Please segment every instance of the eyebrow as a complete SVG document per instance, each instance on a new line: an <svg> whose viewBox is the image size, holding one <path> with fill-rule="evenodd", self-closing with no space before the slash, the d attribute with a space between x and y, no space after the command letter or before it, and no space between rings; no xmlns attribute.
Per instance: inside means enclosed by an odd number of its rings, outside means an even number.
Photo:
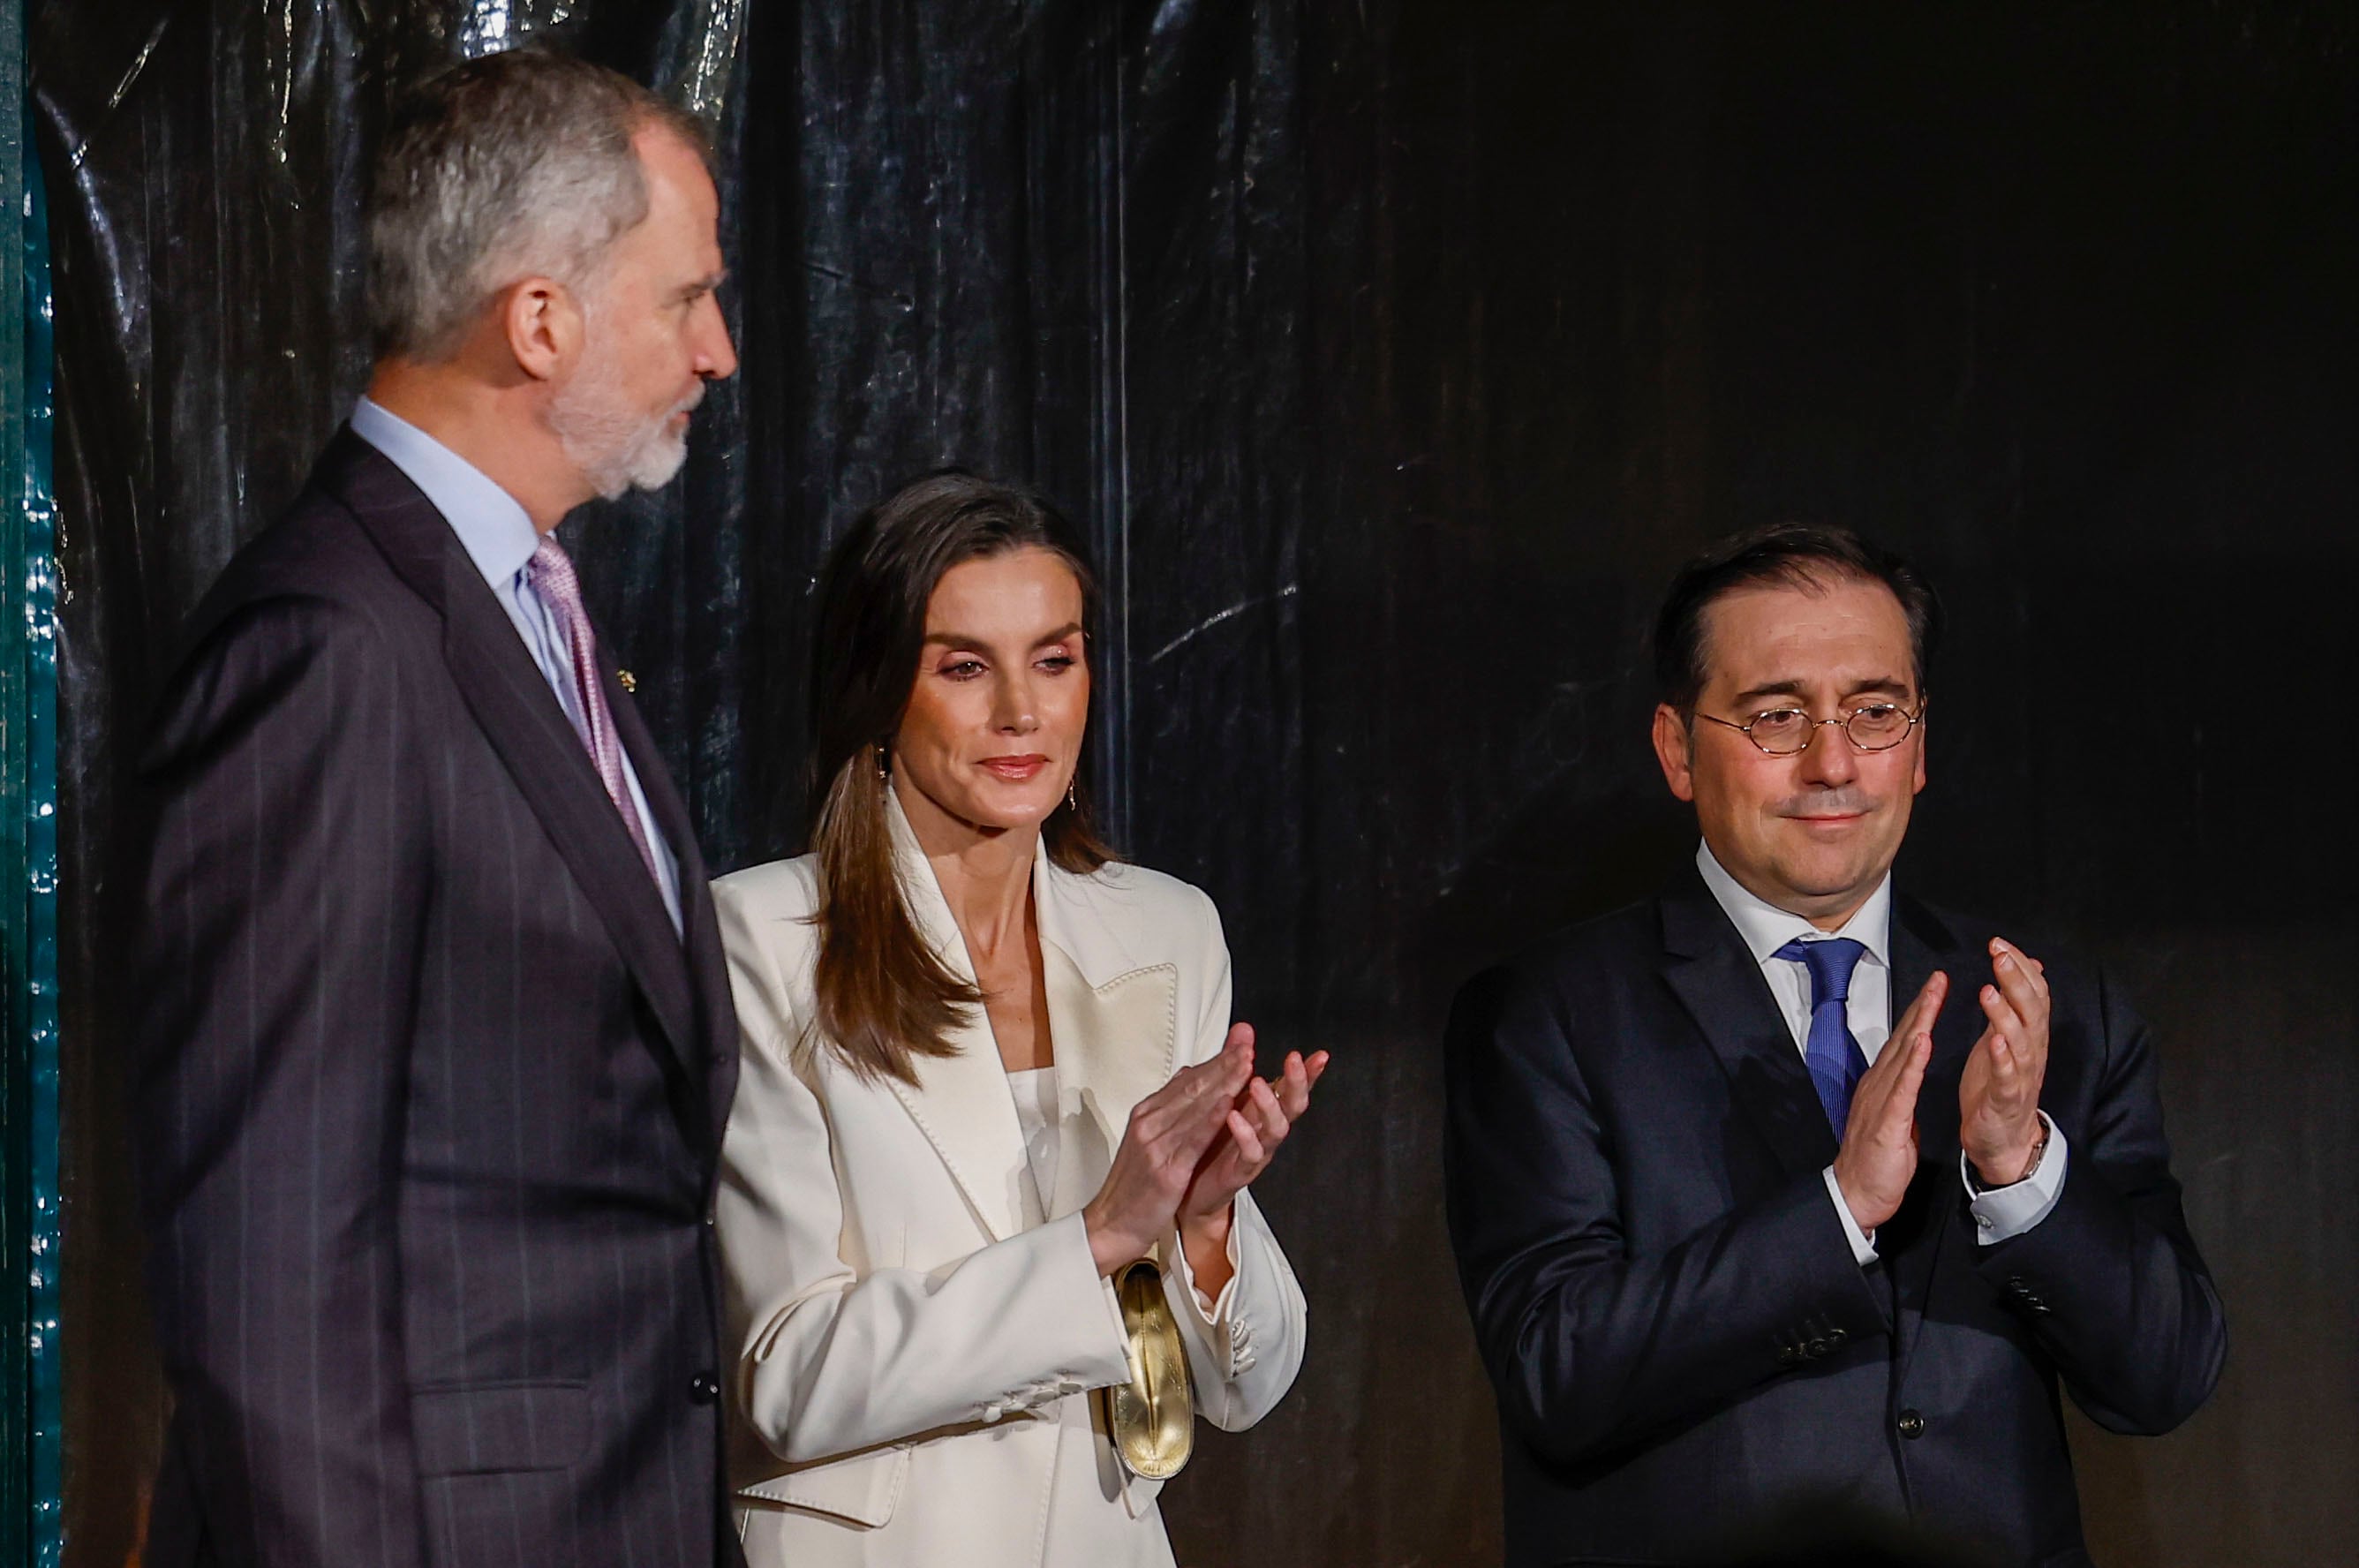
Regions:
<svg viewBox="0 0 2359 1568"><path fill-rule="evenodd" d="M1756 685L1734 694L1731 701L1738 704L1770 697L1803 698L1806 694L1803 681L1792 679ZM1914 695L1913 683L1899 678L1886 675L1853 682L1845 690L1846 697L1870 693L1887 693L1905 697Z"/></svg>
<svg viewBox="0 0 2359 1568"><path fill-rule="evenodd" d="M679 292L679 299L690 299L706 293L714 292L730 276L728 269L724 268L720 271L695 278L683 285Z"/></svg>
<svg viewBox="0 0 2359 1568"><path fill-rule="evenodd" d="M925 646L963 647L984 648L991 646L989 639L954 631L929 631L924 639ZM1032 645L1036 648L1079 636L1084 628L1076 621L1040 637Z"/></svg>

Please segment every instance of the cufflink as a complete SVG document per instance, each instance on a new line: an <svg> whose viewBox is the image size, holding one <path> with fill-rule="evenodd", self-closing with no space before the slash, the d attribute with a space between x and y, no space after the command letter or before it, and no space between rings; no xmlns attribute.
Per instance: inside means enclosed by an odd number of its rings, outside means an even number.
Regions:
<svg viewBox="0 0 2359 1568"><path fill-rule="evenodd" d="M618 669L615 672L617 681L626 694L635 694L636 690L636 679L633 672L625 669Z"/></svg>

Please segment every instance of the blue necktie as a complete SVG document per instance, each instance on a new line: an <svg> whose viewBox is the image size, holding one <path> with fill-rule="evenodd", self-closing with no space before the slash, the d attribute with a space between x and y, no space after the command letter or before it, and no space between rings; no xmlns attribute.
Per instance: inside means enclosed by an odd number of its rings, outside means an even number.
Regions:
<svg viewBox="0 0 2359 1568"><path fill-rule="evenodd" d="M1777 949L1775 957L1805 964L1811 980L1811 1008L1805 1059L1823 1109L1839 1143L1843 1136L1853 1093L1867 1064L1847 1021L1847 997L1853 973L1866 950L1861 942L1841 938L1812 942L1797 939Z"/></svg>

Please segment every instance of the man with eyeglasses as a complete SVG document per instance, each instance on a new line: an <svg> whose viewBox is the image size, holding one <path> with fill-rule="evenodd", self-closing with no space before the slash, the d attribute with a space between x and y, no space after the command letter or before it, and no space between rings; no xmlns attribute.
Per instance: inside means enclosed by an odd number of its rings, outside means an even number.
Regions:
<svg viewBox="0 0 2359 1568"><path fill-rule="evenodd" d="M2223 1314L2170 1176L2148 1033L2102 974L2027 953L1986 922L1935 909L1894 888L1890 870L1926 776L1926 672L1939 632L1937 600L1908 564L1843 530L1784 525L1728 539L1680 572L1658 619L1654 749L1672 793L1695 806L1703 843L1664 895L1560 934L1469 983L1453 1007L1447 1045L1449 1221L1464 1288L1502 1419L1509 1564L1683 1561L1795 1510L1902 1515L2015 1564L2087 1563L2057 1389L2114 1432L2159 1433L2183 1421L2212 1392L2225 1350Z"/></svg>

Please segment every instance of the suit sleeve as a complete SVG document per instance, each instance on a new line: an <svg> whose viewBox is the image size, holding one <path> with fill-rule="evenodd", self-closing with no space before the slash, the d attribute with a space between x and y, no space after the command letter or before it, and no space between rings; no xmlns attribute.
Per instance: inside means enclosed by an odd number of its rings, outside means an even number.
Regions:
<svg viewBox="0 0 2359 1568"><path fill-rule="evenodd" d="M1721 1407L1807 1356L1855 1337L1889 1332L1817 1169L1655 1254L1635 1255L1622 1228L1617 1162L1634 1152L1615 1146L1578 1063L1571 1011L1552 984L1517 969L1495 969L1469 983L1454 1003L1446 1040L1445 1182L1450 1229L1479 1345L1506 1422L1537 1450L1560 1464L1576 1464Z"/></svg>
<svg viewBox="0 0 2359 1568"><path fill-rule="evenodd" d="M2152 1435L2175 1428L2210 1397L2224 1361L2227 1333L2220 1297L2185 1224L2180 1185L2170 1173L2158 1085L2157 1062L2148 1029L2100 975L2094 980L2093 1039L2055 1039L2050 1051L2084 1048L2102 1055L2086 1125L2066 1125L2070 1111L2051 1111L2071 1138L2071 1155L2054 1208L2038 1225L2016 1236L1976 1249L1975 1266L1985 1280L2024 1312L2078 1403L2099 1423L2114 1432Z"/></svg>
<svg viewBox="0 0 2359 1568"><path fill-rule="evenodd" d="M1283 1399L1299 1372L1304 1351L1308 1314L1301 1289L1270 1226L1247 1190L1236 1196L1230 1241L1234 1275L1211 1312L1206 1312L1184 1269L1184 1253L1176 1229L1167 1240L1165 1290L1188 1354L1200 1414L1224 1431L1242 1431L1255 1424ZM1187 1061L1193 1064L1219 1052L1231 1025L1232 968L1216 908L1201 893L1206 935L1201 964L1208 981Z"/></svg>
<svg viewBox="0 0 2359 1568"><path fill-rule="evenodd" d="M364 618L319 600L278 600L247 608L201 644L167 694L139 784L146 819L131 836L129 887L135 891L134 1114L158 1333L213 1561L241 1568L361 1561L399 1568L424 1563L401 1337L396 1216L422 862L397 665Z"/></svg>
<svg viewBox="0 0 2359 1568"><path fill-rule="evenodd" d="M808 1006L803 985L782 977L773 931L789 922L755 919L724 886L716 899L741 1025L740 1082L724 1139L716 1209L732 1342L737 1347L734 1399L754 1431L777 1458L793 1465L841 1456L949 1425L995 1421L1128 1377L1127 1343L1111 1291L1099 1277L1080 1214L986 1245L944 1269L855 1269L842 1254L848 1196L839 1184L824 1104L796 1065Z"/></svg>

